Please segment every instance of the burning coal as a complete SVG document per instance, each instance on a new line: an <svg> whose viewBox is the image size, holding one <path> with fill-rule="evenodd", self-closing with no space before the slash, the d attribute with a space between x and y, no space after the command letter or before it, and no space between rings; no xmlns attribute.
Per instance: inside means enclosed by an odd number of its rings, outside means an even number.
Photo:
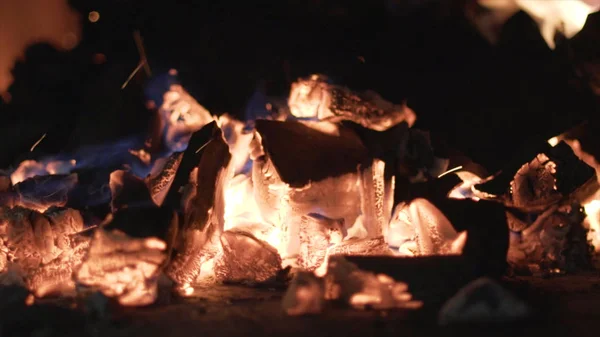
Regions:
<svg viewBox="0 0 600 337"><path fill-rule="evenodd" d="M569 271L588 266L590 258L586 234L598 240L598 185L583 184L566 173L585 166L568 146L560 145L540 154L518 171L504 195L492 195L478 190L481 183L494 179L460 167L448 170L449 158L436 158L426 132L412 129L417 115L404 104L392 104L373 92L359 93L348 88L328 83L326 78L316 75L294 82L288 101L290 113L244 123L226 115L214 117L180 86L171 84L156 112L161 126L151 132L153 138L143 146L122 148L121 168L104 173L102 183L110 197L102 214L93 214L75 193L92 180L81 168L95 170L90 160L62 161L50 160L26 161L2 180L3 205L0 228L0 268L13 280L18 280L37 296L98 291L125 306L153 304L158 294L158 279L165 274L182 297L193 295L195 284L210 282L257 284L283 282L293 277L282 306L291 315L321 312L329 299L357 308L393 309L421 307L421 301L413 299L407 284L381 273L362 270L343 256L376 256L386 259L445 257L466 261L482 274L504 273L507 262L517 271ZM130 164L134 158L142 169L136 170Z"/></svg>

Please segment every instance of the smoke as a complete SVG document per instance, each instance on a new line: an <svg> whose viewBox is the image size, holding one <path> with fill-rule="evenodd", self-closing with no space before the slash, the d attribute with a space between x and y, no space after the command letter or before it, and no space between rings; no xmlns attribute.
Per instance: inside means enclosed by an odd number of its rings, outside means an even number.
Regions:
<svg viewBox="0 0 600 337"><path fill-rule="evenodd" d="M6 92L13 80L11 71L18 60L23 58L27 47L36 43L47 43L59 50L64 51L73 49L78 43L81 37L81 25L79 13L70 7L67 0L0 0L0 93Z"/></svg>

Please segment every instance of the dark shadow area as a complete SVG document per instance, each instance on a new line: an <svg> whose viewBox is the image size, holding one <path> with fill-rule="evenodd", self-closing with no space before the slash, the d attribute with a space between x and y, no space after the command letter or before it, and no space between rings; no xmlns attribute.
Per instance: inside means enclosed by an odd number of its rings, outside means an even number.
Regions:
<svg viewBox="0 0 600 337"><path fill-rule="evenodd" d="M249 99L260 83L270 96L286 96L291 81L314 72L327 73L335 82L357 89L373 89L397 104L405 99L418 115L417 127L431 131L438 149L454 148L493 171L501 168L507 158L528 144L543 141L597 114L598 100L588 84L595 82L580 69L592 69L598 62L598 35L598 14L574 40L560 42L554 51L546 46L533 20L523 11L511 18L504 28L497 45L493 46L480 35L464 16L462 8L469 1L426 1L412 8L407 1L402 8L393 1L368 1L350 5L342 1L261 1L249 3L235 3L219 1L162 1L154 3L131 0L82 1L72 0L73 5L83 14L84 38L76 50L62 54L46 46L34 46L28 50L25 63L19 63L14 72L16 80L10 91L12 96L10 104L0 103L3 120L0 139L0 166L5 167L30 156L67 151L83 145L117 140L146 131L152 115L146 108L143 93L144 75L142 70L122 91L121 87L138 64L139 56L133 37L134 30L140 31L153 75L165 74L171 67L178 70L183 86L213 113L227 112L241 116ZM30 146L46 132L47 136L34 153L28 153ZM100 12L99 22L90 23L86 14L92 10Z"/></svg>

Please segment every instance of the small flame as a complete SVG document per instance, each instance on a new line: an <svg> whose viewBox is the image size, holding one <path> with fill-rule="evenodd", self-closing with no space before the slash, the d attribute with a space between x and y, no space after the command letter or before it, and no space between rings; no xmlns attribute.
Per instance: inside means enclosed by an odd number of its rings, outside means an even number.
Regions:
<svg viewBox="0 0 600 337"><path fill-rule="evenodd" d="M584 209L587 216L584 222L589 228L588 239L591 241L595 248L596 252L600 252L600 199L594 199L583 205L582 205Z"/></svg>
<svg viewBox="0 0 600 337"><path fill-rule="evenodd" d="M541 34L548 46L552 49L556 48L555 39L556 32L561 32L566 38L570 38L582 30L586 22L588 15L596 11L600 8L600 1L596 0L489 0L478 0L479 4L495 12L501 14L499 20L505 22L509 17L520 9L529 14L536 22L539 28Z"/></svg>

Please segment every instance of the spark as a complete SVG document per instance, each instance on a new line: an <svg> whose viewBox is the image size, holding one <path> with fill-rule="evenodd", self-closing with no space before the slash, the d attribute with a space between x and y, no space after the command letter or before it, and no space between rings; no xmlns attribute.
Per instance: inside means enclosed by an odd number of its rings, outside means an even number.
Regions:
<svg viewBox="0 0 600 337"><path fill-rule="evenodd" d="M204 144L199 148L197 149L195 153L197 154L198 153L209 144L212 140L212 139L210 140Z"/></svg>
<svg viewBox="0 0 600 337"><path fill-rule="evenodd" d="M458 166L454 168L444 172L445 173L440 174L437 178L440 178L450 173L455 172L463 168L463 166Z"/></svg>
<svg viewBox="0 0 600 337"><path fill-rule="evenodd" d="M142 60L129 76L126 81L125 81L121 87L121 89L124 89L128 84L131 80L144 65L145 63L146 62Z"/></svg>
<svg viewBox="0 0 600 337"><path fill-rule="evenodd" d="M46 137L47 133L44 133L39 140L38 140L34 143L30 149L30 152L34 152L33 151L37 146L38 145L42 142L42 140Z"/></svg>
<svg viewBox="0 0 600 337"><path fill-rule="evenodd" d="M143 40L139 31L140 30L136 30L133 34L134 34L134 38L138 52L140 55L140 62L143 66L147 76L150 77L151 75L151 70L147 61L147 59L144 46L143 44Z"/></svg>
<svg viewBox="0 0 600 337"><path fill-rule="evenodd" d="M559 142L559 138L557 137L554 137L550 138L547 142L550 146L555 147Z"/></svg>
<svg viewBox="0 0 600 337"><path fill-rule="evenodd" d="M94 229L98 228L98 225L93 225L78 232L70 234L70 236L75 236L80 235L84 233L88 232Z"/></svg>

